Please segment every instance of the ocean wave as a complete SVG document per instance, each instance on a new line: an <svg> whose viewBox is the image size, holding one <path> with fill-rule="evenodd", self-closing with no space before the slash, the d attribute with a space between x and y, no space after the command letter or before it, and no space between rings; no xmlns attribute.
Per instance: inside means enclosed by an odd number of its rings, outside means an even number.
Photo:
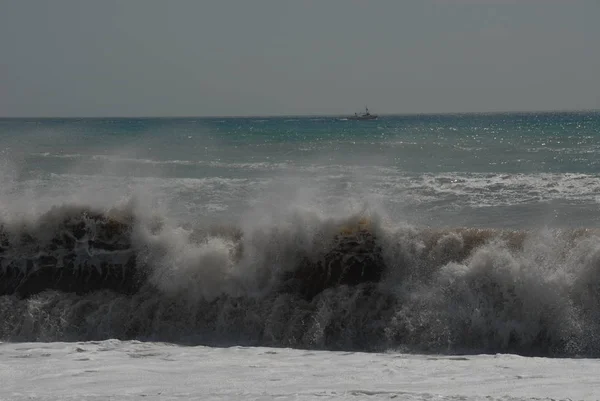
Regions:
<svg viewBox="0 0 600 401"><path fill-rule="evenodd" d="M450 197L459 199L462 204L478 207L515 205L514 204L548 202L555 200L564 200L574 202L586 202L595 203L600 186L600 176L593 174L569 173L540 173L526 174L488 173L450 173L424 174L409 181L401 177L397 177L396 181L402 181L402 188L412 191L415 197L419 197L424 201L430 200L434 201Z"/></svg>
<svg viewBox="0 0 600 401"><path fill-rule="evenodd" d="M600 175L585 173L550 173L464 172L452 171L436 173L411 173L394 166L372 165L368 166L336 163L326 164L299 164L290 160L286 161L270 162L265 161L244 163L209 160L161 160L126 158L104 155L85 156L74 154L54 155L45 153L43 157L86 158L105 161L155 165L178 165L262 172L276 172L293 175L312 174L313 181L325 181L331 177L343 177L349 180L358 179L368 183L371 190L379 192L393 199L400 195L406 200L418 203L436 202L443 201L446 205L455 203L472 207L504 206L536 202L548 202L559 200L596 204L600 190Z"/></svg>
<svg viewBox="0 0 600 401"><path fill-rule="evenodd" d="M146 339L202 344L237 344L356 350L402 349L406 351L465 352L512 352L528 355L563 356L600 356L600 231L592 229L560 230L507 230L464 228L421 228L401 225L391 226L374 213L332 218L300 209L267 221L236 225L177 226L164 217L144 215L132 204L103 211L84 206L60 206L34 218L15 218L0 225L0 339L4 341L67 341L108 339Z"/></svg>
<svg viewBox="0 0 600 401"><path fill-rule="evenodd" d="M116 163L127 163L145 165L154 165L158 166L165 165L172 165L193 166L234 169L253 170L262 170L269 171L277 169L285 169L293 167L289 163L283 162L249 162L245 163L233 162L225 162L210 160L211 161L201 160L179 160L175 159L165 160L161 160L138 158L132 158L109 155L98 154L94 155L76 154L54 154L47 152L34 154L38 157L65 159L89 160Z"/></svg>

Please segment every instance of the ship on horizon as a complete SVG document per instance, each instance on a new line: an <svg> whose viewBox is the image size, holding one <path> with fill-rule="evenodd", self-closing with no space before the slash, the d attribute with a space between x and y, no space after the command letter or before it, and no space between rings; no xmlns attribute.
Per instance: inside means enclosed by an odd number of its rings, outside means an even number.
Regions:
<svg viewBox="0 0 600 401"><path fill-rule="evenodd" d="M360 114L356 113L355 112L354 116L350 116L349 115L348 120L374 120L378 118L379 117L375 114L371 114L368 109L368 107L365 107L365 112Z"/></svg>

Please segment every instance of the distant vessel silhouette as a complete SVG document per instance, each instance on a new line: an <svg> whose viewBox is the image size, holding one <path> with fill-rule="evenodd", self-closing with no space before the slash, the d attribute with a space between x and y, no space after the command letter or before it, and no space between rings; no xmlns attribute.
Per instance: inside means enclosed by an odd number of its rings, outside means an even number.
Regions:
<svg viewBox="0 0 600 401"><path fill-rule="evenodd" d="M368 107L365 107L365 112L360 114L356 113L355 112L354 116L350 116L349 115L348 120L374 120L378 118L379 117L375 114L371 114L368 109Z"/></svg>

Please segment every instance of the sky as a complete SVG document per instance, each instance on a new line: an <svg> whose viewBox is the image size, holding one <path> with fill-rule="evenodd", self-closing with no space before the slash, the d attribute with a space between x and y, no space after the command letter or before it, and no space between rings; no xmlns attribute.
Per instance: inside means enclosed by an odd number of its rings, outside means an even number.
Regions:
<svg viewBox="0 0 600 401"><path fill-rule="evenodd" d="M368 105L372 111L383 114L564 110L600 109L600 1L596 0L368 0L102 0L0 0L0 117L205 116L352 114Z"/></svg>

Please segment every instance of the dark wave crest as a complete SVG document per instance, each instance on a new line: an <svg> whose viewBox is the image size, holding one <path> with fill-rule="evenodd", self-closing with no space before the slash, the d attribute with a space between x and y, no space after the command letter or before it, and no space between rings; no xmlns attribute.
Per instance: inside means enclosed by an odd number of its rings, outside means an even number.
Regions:
<svg viewBox="0 0 600 401"><path fill-rule="evenodd" d="M240 344L354 350L402 349L407 351L458 352L513 352L526 355L568 356L600 356L600 238L595 230L512 231L468 228L446 229L388 228L375 216L352 216L342 219L323 219L304 211L288 217L279 222L243 228L223 226L183 228L158 219L142 218L128 208L102 212L83 207L63 206L34 219L5 222L0 228L0 340L17 341L96 340L109 338L154 340L219 345Z"/></svg>

